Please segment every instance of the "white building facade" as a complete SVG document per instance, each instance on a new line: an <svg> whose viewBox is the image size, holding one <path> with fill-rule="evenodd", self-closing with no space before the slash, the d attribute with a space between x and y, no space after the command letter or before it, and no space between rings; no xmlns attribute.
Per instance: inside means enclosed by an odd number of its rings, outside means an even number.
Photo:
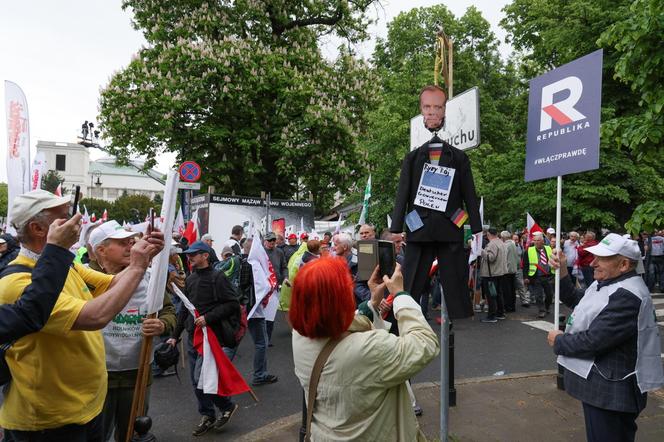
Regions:
<svg viewBox="0 0 664 442"><path fill-rule="evenodd" d="M117 165L114 158L105 158L94 161L90 160L89 149L77 143L72 143L45 141L37 141L37 152L43 152L46 163L44 170L45 175L50 169L55 171L65 180L62 188L73 189L76 185L80 186L83 198L95 198L113 201L124 194L131 195L144 195L152 199L158 194L163 198L164 185L158 181L163 179L163 174L152 169L147 173L139 171L137 167Z"/></svg>

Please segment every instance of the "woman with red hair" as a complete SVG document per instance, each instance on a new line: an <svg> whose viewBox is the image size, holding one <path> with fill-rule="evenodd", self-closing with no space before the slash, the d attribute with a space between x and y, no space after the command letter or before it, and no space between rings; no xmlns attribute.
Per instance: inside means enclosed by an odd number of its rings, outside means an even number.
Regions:
<svg viewBox="0 0 664 442"><path fill-rule="evenodd" d="M313 391L313 417L310 422L311 441L332 440L365 441L413 441L424 440L412 407L405 382L424 368L440 351L437 337L423 316L420 307L408 293L403 291L403 279L399 264L392 276L380 278L377 268L368 284L372 292L371 299L360 304L356 311L353 290L353 280L344 259L322 258L307 264L301 268L294 282L289 317L294 330L292 340L296 375L304 389L308 405L310 384L317 388ZM395 295L392 309L399 326L400 336L387 333L391 324L382 321L380 306L386 288ZM312 373L318 358L322 363L319 377Z"/></svg>

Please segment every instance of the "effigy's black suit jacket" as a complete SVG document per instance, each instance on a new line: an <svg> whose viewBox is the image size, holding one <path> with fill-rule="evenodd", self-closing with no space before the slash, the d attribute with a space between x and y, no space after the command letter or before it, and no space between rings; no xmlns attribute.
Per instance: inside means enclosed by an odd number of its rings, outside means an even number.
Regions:
<svg viewBox="0 0 664 442"><path fill-rule="evenodd" d="M413 232L405 226L408 242L463 242L463 229L456 226L451 220L452 215L465 204L465 209L469 217L472 233L482 232L482 224L479 211L479 202L476 192L469 159L464 152L444 142L441 156L439 162L439 166L454 168L455 172L446 210L442 212L414 205L415 198L423 170L424 164L429 162L429 143L442 141L435 138L406 155L402 163L399 185L397 193L390 231L395 232L404 232L404 222L406 214L416 210L423 222L424 226Z"/></svg>

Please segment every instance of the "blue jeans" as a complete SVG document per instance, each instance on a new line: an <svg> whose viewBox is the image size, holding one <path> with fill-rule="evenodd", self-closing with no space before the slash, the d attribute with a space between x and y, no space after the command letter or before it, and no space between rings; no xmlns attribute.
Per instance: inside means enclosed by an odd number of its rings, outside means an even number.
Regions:
<svg viewBox="0 0 664 442"><path fill-rule="evenodd" d="M189 366L190 378L198 404L198 410L199 414L213 418L216 416L215 405L221 412L233 409L233 403L229 397L220 396L215 394L205 394L202 389L198 389L198 377L200 373L197 373L197 361L199 365L202 361L202 357L193 346L192 339L190 336L187 340L187 350Z"/></svg>
<svg viewBox="0 0 664 442"><path fill-rule="evenodd" d="M660 292L664 290L664 256L651 256L647 271L648 278L647 285L650 292L653 292L656 282L659 286Z"/></svg>
<svg viewBox="0 0 664 442"><path fill-rule="evenodd" d="M256 382L265 379L268 374L267 369L267 345L268 341L267 326L265 318L252 318L248 320L248 329L254 343L253 378L252 382Z"/></svg>

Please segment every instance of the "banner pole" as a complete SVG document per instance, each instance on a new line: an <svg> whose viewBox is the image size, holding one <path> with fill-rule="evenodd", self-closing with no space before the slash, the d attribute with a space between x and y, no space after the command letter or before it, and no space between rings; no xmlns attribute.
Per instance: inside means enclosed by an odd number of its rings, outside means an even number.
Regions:
<svg viewBox="0 0 664 442"><path fill-rule="evenodd" d="M441 294L441 320L440 343L440 369L441 373L440 392L440 442L448 442L449 420L449 369L450 357L449 352L450 326L448 313L443 290L440 284Z"/></svg>
<svg viewBox="0 0 664 442"><path fill-rule="evenodd" d="M561 217L562 195L562 176L557 176L557 191L556 214L556 250L561 250ZM560 310L559 306L560 288L560 269L555 273L554 304L554 330L559 330L559 316Z"/></svg>

